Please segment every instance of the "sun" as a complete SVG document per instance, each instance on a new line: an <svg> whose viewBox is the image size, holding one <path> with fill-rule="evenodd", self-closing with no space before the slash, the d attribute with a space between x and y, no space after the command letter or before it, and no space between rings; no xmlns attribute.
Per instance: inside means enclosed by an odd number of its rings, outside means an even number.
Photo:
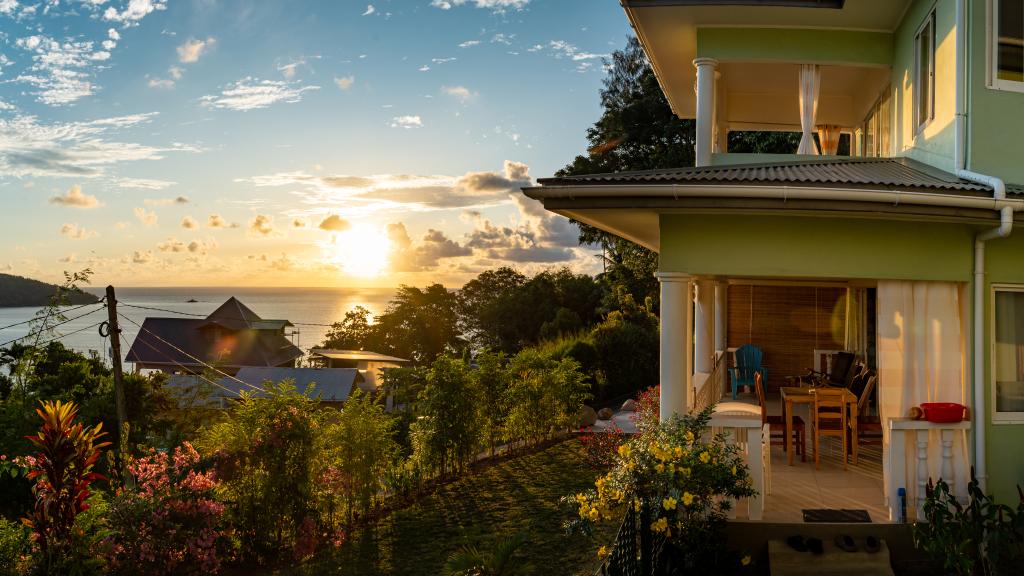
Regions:
<svg viewBox="0 0 1024 576"><path fill-rule="evenodd" d="M382 230L365 224L357 224L351 228L336 234L330 248L333 252L331 259L347 273L353 276L368 278L380 276L387 267L391 244L390 240Z"/></svg>

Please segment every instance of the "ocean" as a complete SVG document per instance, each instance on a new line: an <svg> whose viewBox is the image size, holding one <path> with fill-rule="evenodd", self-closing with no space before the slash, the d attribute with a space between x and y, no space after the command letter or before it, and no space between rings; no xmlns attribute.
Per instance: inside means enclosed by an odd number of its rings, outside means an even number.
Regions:
<svg viewBox="0 0 1024 576"><path fill-rule="evenodd" d="M139 324L148 316L171 317L211 313L232 295L264 319L286 319L297 325L286 330L293 343L305 350L321 344L329 327L304 324L328 324L342 320L346 312L357 306L363 306L375 314L382 313L396 290L388 288L247 288L217 287L131 288L117 288L118 311ZM109 359L109 342L90 326L107 319L106 308L96 305L67 312L68 318L88 314L58 327L56 335L65 335L62 341L66 346L84 353L94 352ZM31 319L39 309L28 307L0 308L0 327ZM0 344L25 336L31 331L28 323L0 330ZM121 319L122 339L122 353L126 354L139 329L132 323ZM86 291L102 296L104 288L86 288ZM129 305L164 309L170 312L134 308Z"/></svg>

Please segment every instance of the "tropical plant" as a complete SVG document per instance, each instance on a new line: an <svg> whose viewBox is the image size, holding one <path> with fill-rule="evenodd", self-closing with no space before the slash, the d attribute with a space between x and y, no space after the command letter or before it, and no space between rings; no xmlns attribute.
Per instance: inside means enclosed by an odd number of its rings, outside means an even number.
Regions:
<svg viewBox="0 0 1024 576"><path fill-rule="evenodd" d="M554 432L567 430L576 426L578 415L584 401L590 397L589 388L577 362L571 358L555 360L535 349L528 348L515 355L509 362L508 369L511 382L506 403L508 411L505 423L505 438L510 441L525 440L529 445L549 437Z"/></svg>
<svg viewBox="0 0 1024 576"><path fill-rule="evenodd" d="M724 435L711 436L708 428L713 406L700 413L673 418L650 433L633 439L620 446L613 468L595 482L595 489L576 495L571 499L578 515L567 527L590 532L595 522L618 521L626 505L646 513L641 520L649 530L665 538L677 563L689 570L699 567L706 569L723 564L725 519L732 500L752 496L756 493L741 453L735 444L728 444Z"/></svg>
<svg viewBox="0 0 1024 576"><path fill-rule="evenodd" d="M617 398L656 385L659 379L659 320L646 305L638 305L623 287L618 287L620 309L609 313L605 321L593 329L593 341L597 354L599 370L603 373L604 386L601 392L604 398Z"/></svg>
<svg viewBox="0 0 1024 576"><path fill-rule="evenodd" d="M36 411L43 423L39 431L28 439L38 452L30 462L27 478L35 483L31 489L36 503L30 516L21 521L33 531L34 542L40 547L43 571L47 573L59 573L73 560L70 556L80 535L74 531L76 517L89 508L90 484L104 476L92 471L103 450L110 443L98 441L104 434L101 423L90 429L76 422L77 408L73 403L43 401Z"/></svg>
<svg viewBox="0 0 1024 576"><path fill-rule="evenodd" d="M601 430L596 430L592 428L581 429L582 434L579 439L583 447L583 460L587 465L596 470L608 470L614 465L618 450L625 440L622 429L613 425Z"/></svg>
<svg viewBox="0 0 1024 576"><path fill-rule="evenodd" d="M1024 494L1018 486L1019 501L1016 508L997 503L982 491L972 468L970 481L967 487L968 501L962 505L951 492L948 484L942 478L933 483L930 479L926 489L926 498L924 504L924 521L914 524L914 545L924 551L948 572L960 575L1006 575L1019 573L1024 556Z"/></svg>
<svg viewBox="0 0 1024 576"><path fill-rule="evenodd" d="M493 455L500 440L505 421L507 409L505 403L509 386L509 376L505 366L507 359L503 353L495 353L485 349L479 353L476 358L477 369L471 372L473 383L479 395L481 406L480 412L482 440Z"/></svg>
<svg viewBox="0 0 1024 576"><path fill-rule="evenodd" d="M9 521L0 516L0 576L20 576L27 573L31 559L31 545L30 532L19 523Z"/></svg>
<svg viewBox="0 0 1024 576"><path fill-rule="evenodd" d="M418 405L418 417L410 432L413 438L414 461L428 470L435 470L442 476L461 471L476 455L481 445L480 403L478 391L473 385L464 361L445 355L436 359L431 366Z"/></svg>
<svg viewBox="0 0 1024 576"><path fill-rule="evenodd" d="M527 542L527 532L520 532L502 539L492 549L483 549L478 546L468 545L460 548L448 558L446 565L446 575L451 576L508 576L516 573L516 566L512 561L513 554Z"/></svg>

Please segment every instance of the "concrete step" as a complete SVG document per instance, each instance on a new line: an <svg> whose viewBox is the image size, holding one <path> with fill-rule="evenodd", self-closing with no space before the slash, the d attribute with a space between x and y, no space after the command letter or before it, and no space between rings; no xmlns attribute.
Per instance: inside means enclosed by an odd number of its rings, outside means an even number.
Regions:
<svg viewBox="0 0 1024 576"><path fill-rule="evenodd" d="M864 540L855 540L859 550L855 552L848 552L838 548L831 539L823 542L823 554L816 555L810 552L800 552L790 547L785 541L771 540L768 544L768 553L769 571L772 576L845 576L850 575L873 576L895 576L891 565L889 549L885 541L881 540L881 549L875 553L869 553L864 550Z"/></svg>

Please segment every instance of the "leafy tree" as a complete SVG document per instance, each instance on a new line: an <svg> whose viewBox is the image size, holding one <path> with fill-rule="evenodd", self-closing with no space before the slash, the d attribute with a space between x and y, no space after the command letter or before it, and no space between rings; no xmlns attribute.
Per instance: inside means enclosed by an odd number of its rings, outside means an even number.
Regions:
<svg viewBox="0 0 1024 576"><path fill-rule="evenodd" d="M621 309L611 312L606 320L593 330L593 342L597 352L598 368L602 373L605 385L601 395L607 399L645 389L658 384L659 376L659 329L658 320L647 307L636 304L624 289L620 289Z"/></svg>
<svg viewBox="0 0 1024 576"><path fill-rule="evenodd" d="M483 439L493 455L499 442L504 425L507 408L506 403L510 379L506 367L507 359L503 353L496 353L485 350L476 356L477 369L472 372L472 376L474 385L480 395L481 407L480 414Z"/></svg>
<svg viewBox="0 0 1024 576"><path fill-rule="evenodd" d="M419 416L412 428L414 458L428 469L437 470L442 476L459 471L476 455L481 443L480 410L480 398L463 361L444 354L437 358L430 368L418 407Z"/></svg>
<svg viewBox="0 0 1024 576"><path fill-rule="evenodd" d="M577 415L585 400L589 397L588 387L576 361L570 358L555 360L534 348L527 348L518 353L509 362L508 370L511 381L507 399L508 412L505 423L505 438L510 441L523 439L529 444L538 442L558 430L563 430L574 426Z"/></svg>
<svg viewBox="0 0 1024 576"><path fill-rule="evenodd" d="M458 297L460 330L478 347L495 347L499 344L491 326L486 319L493 307L502 299L507 297L509 293L523 286L528 281L528 277L509 267L502 267L497 269L484 271L474 279L468 282L459 290Z"/></svg>
<svg viewBox="0 0 1024 576"><path fill-rule="evenodd" d="M373 338L376 336L373 325L370 321L371 314L369 310L362 306L358 306L346 313L342 321L334 323L326 335L323 347L350 350L372 349L376 343Z"/></svg>

